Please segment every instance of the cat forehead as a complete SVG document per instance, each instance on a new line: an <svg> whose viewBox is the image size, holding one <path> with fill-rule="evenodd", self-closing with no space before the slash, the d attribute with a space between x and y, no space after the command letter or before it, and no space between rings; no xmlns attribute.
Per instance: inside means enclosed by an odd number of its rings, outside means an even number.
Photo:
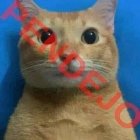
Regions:
<svg viewBox="0 0 140 140"><path fill-rule="evenodd" d="M80 27L80 25L84 26L90 22L94 23L93 22L93 21L96 17L94 19L94 15L92 13L92 15L90 14L88 15L83 12L67 12L61 13L57 12L59 13L55 12L44 12L46 11L42 12L40 16L39 15L40 20L48 24L55 25L59 25L59 24L64 26L66 24L70 24L70 23L74 25L78 24Z"/></svg>
<svg viewBox="0 0 140 140"><path fill-rule="evenodd" d="M78 19L82 19L82 17L81 17L83 14L79 12L42 12L41 15L43 18L48 18L50 20L61 19L63 21L74 21L75 20L76 21Z"/></svg>

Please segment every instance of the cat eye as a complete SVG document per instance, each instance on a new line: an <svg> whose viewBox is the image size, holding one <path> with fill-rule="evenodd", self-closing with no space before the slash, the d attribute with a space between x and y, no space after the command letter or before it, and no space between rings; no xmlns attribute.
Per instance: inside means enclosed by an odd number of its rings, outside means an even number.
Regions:
<svg viewBox="0 0 140 140"><path fill-rule="evenodd" d="M88 28L90 29L85 30L82 35L82 38L81 38L84 43L88 44L92 44L96 43L99 39L98 33L97 30L93 28Z"/></svg>
<svg viewBox="0 0 140 140"><path fill-rule="evenodd" d="M39 35L38 40L42 42L44 44L48 45L56 42L56 36L54 32L50 29L48 28L43 28L45 29L40 29L39 31Z"/></svg>

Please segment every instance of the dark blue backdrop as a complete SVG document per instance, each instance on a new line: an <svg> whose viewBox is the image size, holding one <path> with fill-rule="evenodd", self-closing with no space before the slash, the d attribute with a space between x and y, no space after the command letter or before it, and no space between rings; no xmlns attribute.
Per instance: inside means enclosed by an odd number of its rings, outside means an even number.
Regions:
<svg viewBox="0 0 140 140"><path fill-rule="evenodd" d="M139 54L140 50L140 25L139 27L140 19L140 0L120 0L117 11L116 19L115 23L116 29L115 33L118 45L120 56L120 67L118 77L120 84L125 100L129 101L138 107L140 107L140 76L140 58ZM13 0L7 0L0 4L0 140L1 140L6 128L9 116L13 111L15 106L21 95L24 83L21 77L19 68L18 57L17 43L19 38L20 23L12 17L6 19L2 19L1 16L6 10L13 2ZM83 9L88 7L92 5L95 0L66 0L68 1L62 0L36 0L37 3L44 8L48 8L50 10L54 10L56 11L61 10L70 11ZM139 140L140 140L140 124L135 129Z"/></svg>

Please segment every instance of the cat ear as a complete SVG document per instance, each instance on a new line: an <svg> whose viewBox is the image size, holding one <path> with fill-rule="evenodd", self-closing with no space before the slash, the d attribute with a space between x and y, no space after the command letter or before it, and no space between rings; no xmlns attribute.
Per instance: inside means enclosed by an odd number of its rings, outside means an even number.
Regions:
<svg viewBox="0 0 140 140"><path fill-rule="evenodd" d="M107 26L107 28L113 32L114 32L114 20L117 3L117 0L97 0L96 5L95 3L95 7L94 5L93 8L95 12L99 17L99 18L103 24Z"/></svg>
<svg viewBox="0 0 140 140"><path fill-rule="evenodd" d="M19 8L21 20L22 20L23 24L26 23L32 18L38 15L40 11L41 8L38 7L33 1L34 0L17 0L17 4Z"/></svg>

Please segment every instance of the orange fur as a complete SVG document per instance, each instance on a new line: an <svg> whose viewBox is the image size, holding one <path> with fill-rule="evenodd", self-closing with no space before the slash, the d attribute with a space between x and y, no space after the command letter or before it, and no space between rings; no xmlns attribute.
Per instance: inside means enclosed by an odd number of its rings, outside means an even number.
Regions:
<svg viewBox="0 0 140 140"><path fill-rule="evenodd" d="M28 42L21 37L19 45L20 47L21 65L21 69L26 82L23 96L19 102L15 111L10 120L7 132L4 140L135 140L136 137L133 129L127 129L120 126L116 121L114 117L114 111L119 104L124 102L122 97L109 110L104 110L99 107L96 102L88 99L76 86L82 81L67 78L61 75L58 80L52 71L59 73L56 67L54 68L48 60L50 49L47 47L44 53L40 54L37 50L41 44L34 33L30 33L30 38L35 41L35 46L31 46ZM64 52L69 54L73 50L82 58L86 65L86 69L90 65L106 78L107 82L105 85L99 84L102 88L99 90L93 90L94 94L103 96L104 100L108 101L119 89L116 78L116 74L118 66L118 52L113 34L114 30L113 22L116 2L115 0L98 0L96 5L87 10L74 13L63 13L49 12L42 9L36 17L46 26L52 29L56 33L58 40L56 47L56 49L62 48L62 45L66 43L70 47ZM82 33L89 27L96 29L98 36L97 42L91 45L82 42L81 37ZM131 120L126 109L122 114L123 119L130 122ZM37 31L40 28L34 24ZM83 80L84 76L79 77Z"/></svg>

